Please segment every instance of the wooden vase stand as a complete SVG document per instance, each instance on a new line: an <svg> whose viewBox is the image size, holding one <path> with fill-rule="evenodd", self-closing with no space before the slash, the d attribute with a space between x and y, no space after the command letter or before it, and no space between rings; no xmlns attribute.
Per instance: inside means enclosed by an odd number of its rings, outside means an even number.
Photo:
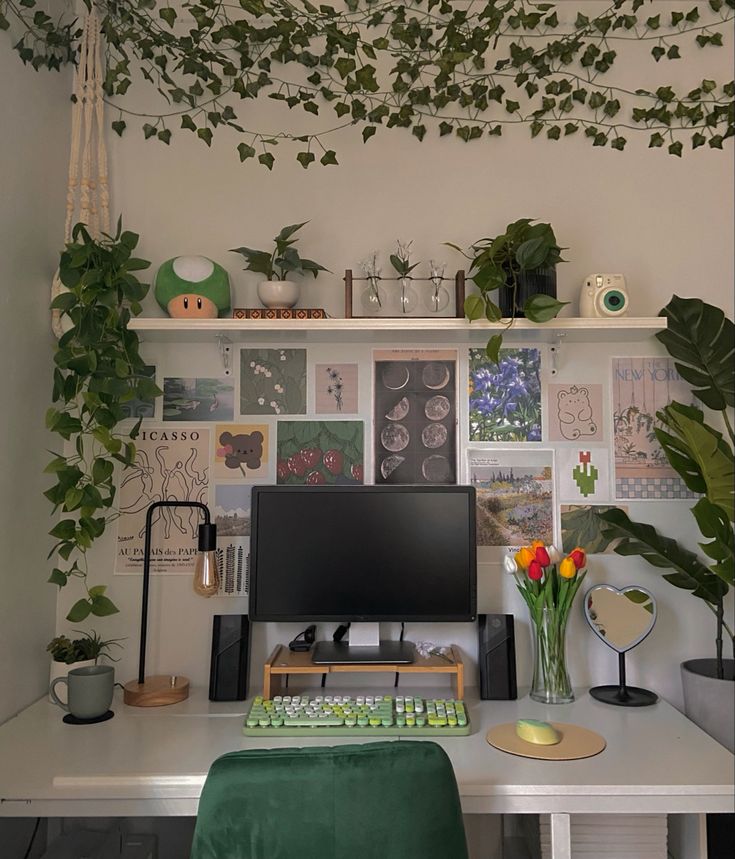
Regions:
<svg viewBox="0 0 735 859"><path fill-rule="evenodd" d="M460 651L456 645L451 646L451 662L436 656L422 657L417 653L414 662L409 664L313 664L311 652L292 652L284 645L277 645L264 665L263 697L267 699L282 693L282 678L287 675L316 675L346 673L376 673L380 672L406 674L452 674L452 687L455 698L462 699L464 690L464 668Z"/></svg>

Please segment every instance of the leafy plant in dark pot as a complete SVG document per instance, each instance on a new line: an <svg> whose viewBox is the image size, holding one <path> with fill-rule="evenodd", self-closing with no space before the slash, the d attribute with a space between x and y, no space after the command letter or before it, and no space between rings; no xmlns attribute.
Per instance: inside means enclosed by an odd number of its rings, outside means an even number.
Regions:
<svg viewBox="0 0 735 859"><path fill-rule="evenodd" d="M734 326L722 311L697 299L684 299L674 296L661 315L667 316L668 329L656 335L676 361L677 371L692 385L694 394L708 409L720 413L724 434L707 423L701 409L674 402L657 413L658 423L654 430L669 462L690 490L702 496L691 509L704 540L699 545L708 562L649 525L632 521L621 509L599 513L604 537L621 540L614 551L625 556L639 555L654 567L672 571L663 574L666 580L703 601L716 618L716 657L686 660L681 667L686 715L726 747L735 752L735 659L723 657L723 634L735 648L735 636L725 617L725 599L735 580L735 538L732 527L735 516L735 438L728 412L735 404L735 371L733 367Z"/></svg>
<svg viewBox="0 0 735 859"><path fill-rule="evenodd" d="M471 253L466 253L456 245L447 243L471 261L469 277L480 292L466 297L464 307L466 317L472 321L482 319L497 323L505 319L504 325L506 330L511 328L515 318L524 317L535 323L542 323L553 319L567 303L556 300L556 264L564 261L552 227L547 223L535 223L530 219L520 219L508 225L503 233L493 238L481 238L470 247ZM497 364L502 343L502 333L490 337L486 347L487 356Z"/></svg>

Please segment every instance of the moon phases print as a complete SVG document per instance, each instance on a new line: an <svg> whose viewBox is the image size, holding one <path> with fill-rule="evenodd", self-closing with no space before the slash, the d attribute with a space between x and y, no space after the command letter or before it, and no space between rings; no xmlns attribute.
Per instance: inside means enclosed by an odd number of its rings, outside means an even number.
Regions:
<svg viewBox="0 0 735 859"><path fill-rule="evenodd" d="M394 349L374 351L374 478L376 484L454 484L457 479L456 452L457 395L456 384L457 350L409 350Z"/></svg>

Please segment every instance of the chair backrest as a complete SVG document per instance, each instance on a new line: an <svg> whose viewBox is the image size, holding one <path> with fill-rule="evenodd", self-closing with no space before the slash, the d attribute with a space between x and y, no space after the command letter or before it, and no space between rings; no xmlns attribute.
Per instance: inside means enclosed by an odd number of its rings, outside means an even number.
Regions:
<svg viewBox="0 0 735 859"><path fill-rule="evenodd" d="M200 800L191 859L468 859L458 790L451 763L441 747L430 741L395 741L341 746L236 751L220 757L212 764Z"/></svg>

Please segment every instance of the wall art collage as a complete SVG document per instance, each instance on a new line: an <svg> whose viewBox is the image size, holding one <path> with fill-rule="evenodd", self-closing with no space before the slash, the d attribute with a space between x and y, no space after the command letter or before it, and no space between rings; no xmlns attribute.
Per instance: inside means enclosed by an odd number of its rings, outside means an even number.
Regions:
<svg viewBox="0 0 735 859"><path fill-rule="evenodd" d="M673 399L690 404L693 396L670 359L653 357L612 357L609 381L545 382L543 347L502 348L498 365L489 361L482 350L471 348L372 348L356 352L354 359L345 361L343 349L331 361L326 343L315 348L241 348L234 378L157 376L164 393L161 403L128 403L130 417L144 417L135 466L125 471L120 482L116 574L141 573L145 511L154 500L193 499L209 504L215 518L224 577L223 594L240 595L246 591L252 486L257 484L312 485L404 484L435 485L468 482L477 488L477 541L486 561L499 560L504 552L535 539L562 543L565 550L584 544L591 553L611 552L614 547L601 535L595 511L642 500L688 499L692 496L670 467L655 438L656 411ZM194 562L197 513L173 509L161 511L155 520L153 573L190 575Z"/></svg>

